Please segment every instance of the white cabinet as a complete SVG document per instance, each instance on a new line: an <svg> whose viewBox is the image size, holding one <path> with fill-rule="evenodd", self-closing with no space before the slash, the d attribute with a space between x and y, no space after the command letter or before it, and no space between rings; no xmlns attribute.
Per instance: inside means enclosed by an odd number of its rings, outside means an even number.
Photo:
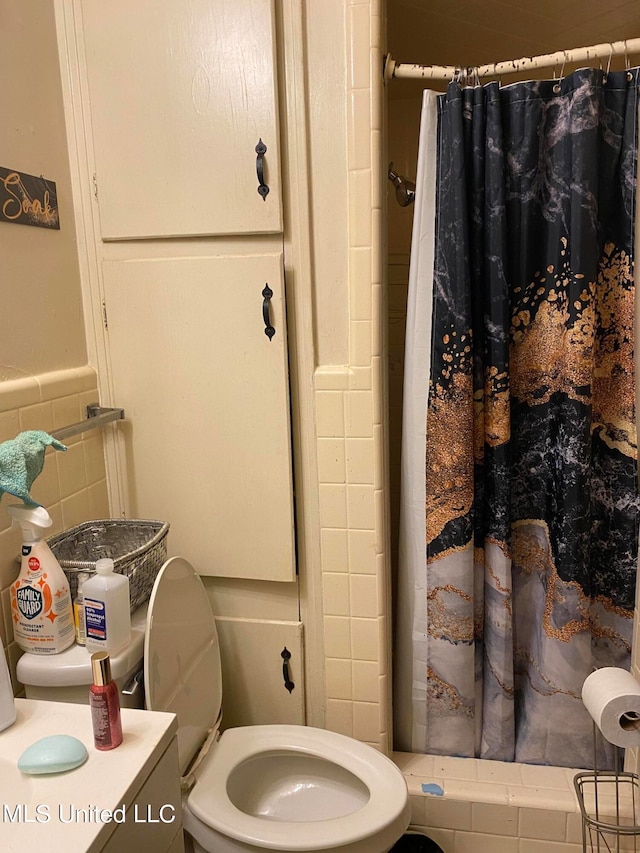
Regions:
<svg viewBox="0 0 640 853"><path fill-rule="evenodd" d="M88 112L90 116L101 237L106 240L158 237L271 233L282 231L273 0L86 0L81 0L81 28L88 83ZM259 193L256 145L264 143L263 178L269 194Z"/></svg>
<svg viewBox="0 0 640 853"><path fill-rule="evenodd" d="M185 555L202 575L287 581L295 580L293 502L286 325L282 254L266 252L258 255L226 255L202 257L164 257L103 261L103 273L113 394L127 414L126 435L130 457L128 466L133 514L170 520L170 553ZM274 333L266 335L265 317Z"/></svg>
<svg viewBox="0 0 640 853"><path fill-rule="evenodd" d="M216 622L219 639L224 689L222 729L240 726L274 724L305 725L305 696L303 654L303 623L271 620L217 617Z"/></svg>

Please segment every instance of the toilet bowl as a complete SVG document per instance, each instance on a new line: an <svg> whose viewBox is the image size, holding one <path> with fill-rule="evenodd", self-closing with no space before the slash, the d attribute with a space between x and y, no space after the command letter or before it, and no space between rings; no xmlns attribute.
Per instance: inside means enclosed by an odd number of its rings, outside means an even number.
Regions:
<svg viewBox="0 0 640 853"><path fill-rule="evenodd" d="M188 561L176 556L165 563L157 576L148 606L144 639L144 680L147 708L177 714L179 763L183 781L183 824L195 853L283 852L342 851L349 853L387 853L409 825L410 807L404 776L392 762L376 750L349 737L316 728L294 725L261 725L232 728L219 734L222 712L222 677L217 631L207 595L200 578Z"/></svg>

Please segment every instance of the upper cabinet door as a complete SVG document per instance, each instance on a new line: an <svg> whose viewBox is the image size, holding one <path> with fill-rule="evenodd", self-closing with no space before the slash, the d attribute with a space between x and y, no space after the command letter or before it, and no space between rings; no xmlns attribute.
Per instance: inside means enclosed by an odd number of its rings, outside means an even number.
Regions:
<svg viewBox="0 0 640 853"><path fill-rule="evenodd" d="M282 230L273 0L81 0L101 233L103 240L259 233L276 233ZM261 140L266 149L261 163L264 188L259 192L259 155L255 149Z"/></svg>

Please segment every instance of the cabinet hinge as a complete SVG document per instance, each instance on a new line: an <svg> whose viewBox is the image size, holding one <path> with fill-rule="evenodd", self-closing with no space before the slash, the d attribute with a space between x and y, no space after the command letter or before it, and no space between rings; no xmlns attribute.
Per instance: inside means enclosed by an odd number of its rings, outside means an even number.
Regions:
<svg viewBox="0 0 640 853"><path fill-rule="evenodd" d="M98 201L98 194L97 177L96 173L93 173L92 179L93 187L93 192L96 202Z"/></svg>
<svg viewBox="0 0 640 853"><path fill-rule="evenodd" d="M102 303L102 308L103 322L105 330L108 330L108 325L107 312L106 303L104 300Z"/></svg>

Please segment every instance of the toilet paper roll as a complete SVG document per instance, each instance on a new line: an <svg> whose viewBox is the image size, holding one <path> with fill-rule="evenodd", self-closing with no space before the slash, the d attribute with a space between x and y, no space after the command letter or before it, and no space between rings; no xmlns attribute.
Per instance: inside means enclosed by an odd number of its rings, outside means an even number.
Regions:
<svg viewBox="0 0 640 853"><path fill-rule="evenodd" d="M595 671L585 679L582 690L582 700L587 710L602 734L610 743L622 747L640 747L640 685L627 670L614 667L604 667Z"/></svg>

